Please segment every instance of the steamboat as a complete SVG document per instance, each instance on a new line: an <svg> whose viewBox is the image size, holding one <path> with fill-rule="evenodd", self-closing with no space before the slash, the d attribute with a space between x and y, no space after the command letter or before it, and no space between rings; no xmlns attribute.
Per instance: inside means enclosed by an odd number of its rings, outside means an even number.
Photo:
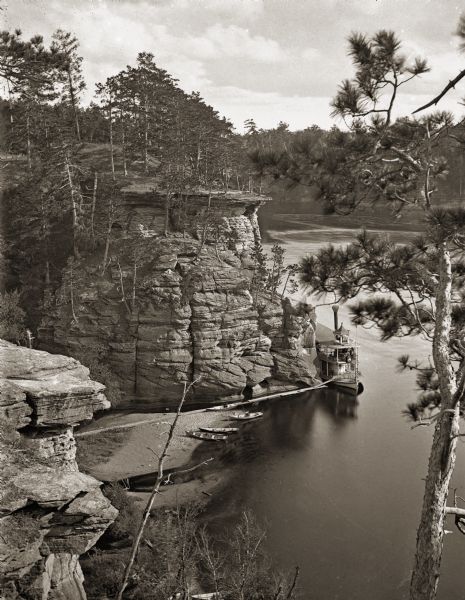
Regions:
<svg viewBox="0 0 465 600"><path fill-rule="evenodd" d="M316 345L317 356L319 363L320 376L323 381L336 386L356 395L362 393L364 388L360 380L359 363L359 346L356 341L350 337L350 331L338 324L338 305L333 305L334 319L334 339L327 341L317 342Z"/></svg>

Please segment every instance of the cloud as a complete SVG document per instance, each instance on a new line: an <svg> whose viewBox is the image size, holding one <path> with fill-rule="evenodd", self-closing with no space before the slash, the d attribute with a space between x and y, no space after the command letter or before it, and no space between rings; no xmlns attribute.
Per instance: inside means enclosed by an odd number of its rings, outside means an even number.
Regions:
<svg viewBox="0 0 465 600"><path fill-rule="evenodd" d="M84 73L89 82L87 100L91 97L95 82L103 80L130 64L134 64L138 51L148 51L154 53L156 62L180 80L180 84L189 91L193 89L199 90L210 83L210 76L216 66L228 61L242 60L251 63L275 63L285 61L286 54L277 42L260 35L254 35L247 29L234 24L210 23L199 35L182 27L172 27L172 18L186 10L192 10L193 3L186 4L185 0L153 4L145 1L135 2L128 1L114 2L104 0L94 1L89 0L77 3L55 0L49 0L46 11L43 3L21 0L8 11L11 26L22 25L25 35L31 35L40 30L49 38L56 28L62 27L78 35L84 60ZM203 8L223 15L232 14L231 3L227 9L219 2L209 0L201 3ZM249 14L258 14L263 4L257 0L244 1L238 0L235 6L248 7Z"/></svg>
<svg viewBox="0 0 465 600"><path fill-rule="evenodd" d="M341 80L353 73L345 42L352 30L370 33L382 28L395 30L403 41L406 55L428 57L433 71L405 86L399 97L399 114L432 97L463 67L463 55L458 54L453 33L461 8L454 0L441 0L441 15L438 19L437 2L426 0L281 0L10 0L7 10L0 12L6 28L21 27L26 37L39 32L47 38L59 27L74 32L80 40L85 74L88 83L87 102L91 97L96 83L134 63L139 51L153 52L157 63L178 79L181 87L187 91L198 90L215 107L241 127L244 119L253 116L262 127L276 125L281 119L298 128L314 123L329 127L329 98L334 95ZM463 87L438 108L453 107L460 112L457 100L465 94L465 81Z"/></svg>
<svg viewBox="0 0 465 600"><path fill-rule="evenodd" d="M308 61L312 61L320 57L321 57L321 52L316 48L309 47L309 48L304 49L301 55L303 59Z"/></svg>
<svg viewBox="0 0 465 600"><path fill-rule="evenodd" d="M331 127L329 101L330 97L296 96L287 95L274 92L257 92L233 86L222 86L204 90L207 101L212 104L223 114L232 120L238 131L242 132L244 120L253 117L259 128L269 128L276 127L281 120L289 123L291 129L303 129L317 123L325 127Z"/></svg>
<svg viewBox="0 0 465 600"><path fill-rule="evenodd" d="M256 19L263 15L266 0L172 0L169 2L164 2L165 10L172 11L177 11L179 14L184 13L191 15L193 10L197 12L201 11L205 14L220 18L248 23L252 20Z"/></svg>
<svg viewBox="0 0 465 600"><path fill-rule="evenodd" d="M215 24L207 29L204 35L204 40L211 43L217 58L225 57L232 58L246 58L257 61L271 63L284 61L286 54L276 41L259 36L252 36L248 30L233 25L225 26L219 24Z"/></svg>

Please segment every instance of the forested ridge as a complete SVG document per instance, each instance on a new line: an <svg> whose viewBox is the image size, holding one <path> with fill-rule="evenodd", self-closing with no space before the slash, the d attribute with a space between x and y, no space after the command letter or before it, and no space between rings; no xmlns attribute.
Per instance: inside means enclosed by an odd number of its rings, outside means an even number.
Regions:
<svg viewBox="0 0 465 600"><path fill-rule="evenodd" d="M249 135L241 136L233 131L232 124L205 102L198 92L185 93L172 76L157 65L152 54L141 51L135 63L96 86L94 98L89 106L82 106L82 95L85 88L78 40L70 33L58 30L47 48L40 35L25 41L20 31L2 33L0 39L0 76L5 84L1 108L3 134L1 140L2 164L4 260L3 270L7 290L20 290L21 295L9 298L10 304L19 298L27 314L27 324L34 332L50 294L59 284L65 267L72 268L72 261L86 255L104 254L103 267L107 258L111 229L119 208L117 199L123 186L135 181L163 191L167 205L199 190L211 191L244 190L249 192L258 191L261 184L247 153L257 143L256 130L253 126Z"/></svg>

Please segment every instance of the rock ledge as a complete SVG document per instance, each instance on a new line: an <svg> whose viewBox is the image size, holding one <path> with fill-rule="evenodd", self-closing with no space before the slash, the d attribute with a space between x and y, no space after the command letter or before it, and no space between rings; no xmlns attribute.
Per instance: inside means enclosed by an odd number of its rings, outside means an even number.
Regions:
<svg viewBox="0 0 465 600"><path fill-rule="evenodd" d="M27 600L34 598L45 600L85 600L82 572L79 563L79 556L91 548L116 517L117 512L100 490L100 482L78 470L75 458L76 446L73 434L73 426L92 417L94 411L108 408L109 404L104 395L104 386L89 379L89 370L72 358L22 347L0 340L0 600Z"/></svg>

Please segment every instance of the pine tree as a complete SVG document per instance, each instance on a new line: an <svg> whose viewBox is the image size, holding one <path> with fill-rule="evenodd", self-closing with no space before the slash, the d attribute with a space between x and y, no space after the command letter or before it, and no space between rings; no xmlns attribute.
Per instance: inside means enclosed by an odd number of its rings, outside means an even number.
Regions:
<svg viewBox="0 0 465 600"><path fill-rule="evenodd" d="M82 74L82 57L78 54L79 44L78 39L69 32L59 29L53 34L51 50L61 56L61 61L57 73L57 82L61 85L62 91L62 102L69 104L71 108L73 116L76 139L81 142L81 137L79 119L79 106L80 96L86 86Z"/></svg>
<svg viewBox="0 0 465 600"><path fill-rule="evenodd" d="M37 35L26 41L22 39L22 32L17 28L14 32L0 31L0 78L6 81L9 94L14 95L19 93L27 87L32 86L40 87L49 86L53 83L53 69L62 61L62 57L53 47L49 50L45 48L42 36Z"/></svg>
<svg viewBox="0 0 465 600"><path fill-rule="evenodd" d="M117 82L116 78L111 77L106 80L105 84L97 84L96 89L96 93L101 99L101 105L106 114L108 126L108 132L110 147L110 151L111 169L113 177L114 179L115 175L114 139L114 125L116 106Z"/></svg>
<svg viewBox="0 0 465 600"><path fill-rule="evenodd" d="M465 390L465 372L463 290L465 223L465 211L461 208L443 208L436 203L437 182L446 172L446 164L440 152L440 143L451 128L451 117L446 114L434 114L418 121L404 118L393 121L393 110L399 87L425 72L428 67L422 58L408 63L400 51L400 43L392 32L381 31L370 38L357 34L351 36L349 53L356 68L355 79L344 81L333 102L334 114L344 117L351 127L347 133L334 131L310 150L312 156L310 180L320 184L321 198L334 208L351 210L362 201L386 202L397 216L412 206L424 223L424 234L412 243L398 246L380 236L361 233L353 244L341 249L330 246L302 261L302 281L314 292L334 295L336 301L345 301L367 291L370 299L359 301L352 309L354 323L377 325L383 337L421 335L431 342L437 392L418 400L431 417L427 422L435 426L425 487L410 594L411 600L433 600L436 596L442 552L447 498L455 461L461 403ZM400 361L404 367L412 364L405 357Z"/></svg>

